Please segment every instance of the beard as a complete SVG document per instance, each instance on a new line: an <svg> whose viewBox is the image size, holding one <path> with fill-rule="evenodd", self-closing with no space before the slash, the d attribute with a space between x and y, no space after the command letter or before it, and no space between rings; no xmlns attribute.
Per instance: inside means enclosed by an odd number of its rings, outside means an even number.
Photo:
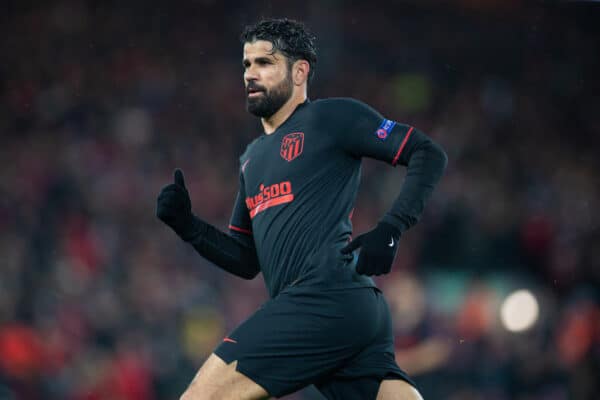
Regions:
<svg viewBox="0 0 600 400"><path fill-rule="evenodd" d="M291 97L293 89L293 83L289 72L284 79L278 84L269 90L252 82L248 84L247 89L262 90L262 94L257 97L246 97L246 105L247 111L258 117L265 118L269 118L279 110Z"/></svg>

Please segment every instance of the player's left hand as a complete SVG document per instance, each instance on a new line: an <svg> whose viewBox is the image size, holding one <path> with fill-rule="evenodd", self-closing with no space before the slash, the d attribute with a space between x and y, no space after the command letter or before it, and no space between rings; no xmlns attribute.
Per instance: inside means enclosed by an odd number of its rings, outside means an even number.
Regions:
<svg viewBox="0 0 600 400"><path fill-rule="evenodd" d="M390 272L397 251L400 234L396 227L384 222L380 222L374 229L357 237L340 251L344 254L348 254L359 248L361 248L356 268L357 273L365 275L382 275Z"/></svg>

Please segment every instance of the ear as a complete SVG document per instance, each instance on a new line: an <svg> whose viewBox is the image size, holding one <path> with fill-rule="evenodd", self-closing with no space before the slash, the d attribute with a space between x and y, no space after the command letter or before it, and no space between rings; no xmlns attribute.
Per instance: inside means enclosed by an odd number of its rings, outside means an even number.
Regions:
<svg viewBox="0 0 600 400"><path fill-rule="evenodd" d="M296 60L292 68L292 74L293 74L292 78L295 85L299 86L307 82L310 70L310 64L305 60Z"/></svg>

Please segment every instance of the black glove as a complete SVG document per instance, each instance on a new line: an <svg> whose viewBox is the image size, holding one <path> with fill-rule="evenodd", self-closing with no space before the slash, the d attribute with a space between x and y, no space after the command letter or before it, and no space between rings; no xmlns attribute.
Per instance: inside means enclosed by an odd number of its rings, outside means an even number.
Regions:
<svg viewBox="0 0 600 400"><path fill-rule="evenodd" d="M161 191L157 199L157 203L156 214L158 218L173 229L183 240L188 241L194 238L197 234L200 226L196 218L191 211L191 203L189 194L185 186L183 172L179 169L174 170L174 182L164 187Z"/></svg>
<svg viewBox="0 0 600 400"><path fill-rule="evenodd" d="M380 222L374 229L357 237L341 250L342 254L348 254L360 247L361 249L356 268L357 273L364 275L378 275L390 273L398 246L398 242L401 235L399 230L395 227L385 222Z"/></svg>

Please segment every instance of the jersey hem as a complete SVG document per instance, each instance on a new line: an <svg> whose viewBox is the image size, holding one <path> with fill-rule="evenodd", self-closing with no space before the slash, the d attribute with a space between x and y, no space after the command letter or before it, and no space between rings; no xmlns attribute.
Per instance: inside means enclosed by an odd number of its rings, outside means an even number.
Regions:
<svg viewBox="0 0 600 400"><path fill-rule="evenodd" d="M296 290L308 289L309 290L314 289L318 289L325 292L356 289L373 288L381 292L381 290L373 283L365 283L359 284L355 283L351 283L340 285L333 285L330 283L299 285L292 285L286 287L278 293L273 298L285 293Z"/></svg>
<svg viewBox="0 0 600 400"><path fill-rule="evenodd" d="M248 235L252 235L252 231L247 229L241 228L230 224L229 227L230 230L233 230L237 232L244 233Z"/></svg>

